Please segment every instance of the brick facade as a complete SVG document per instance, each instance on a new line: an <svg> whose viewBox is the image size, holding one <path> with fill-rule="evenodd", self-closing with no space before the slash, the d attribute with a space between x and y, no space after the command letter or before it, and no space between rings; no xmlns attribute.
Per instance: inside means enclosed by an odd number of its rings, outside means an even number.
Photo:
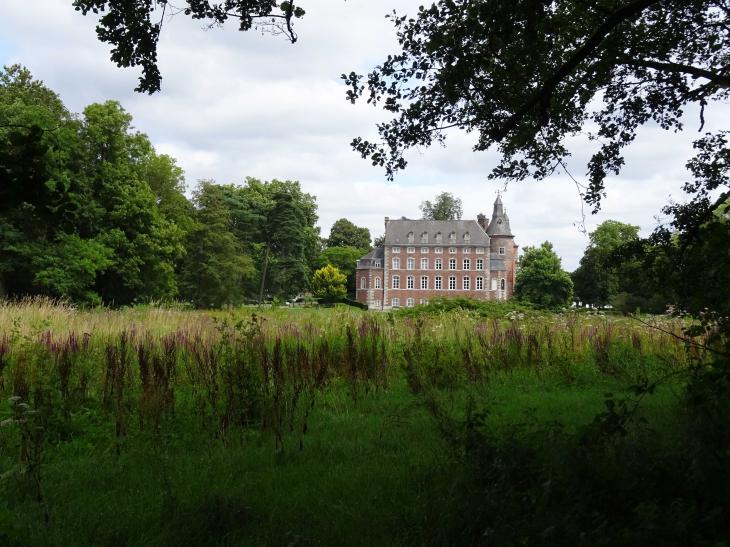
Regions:
<svg viewBox="0 0 730 547"><path fill-rule="evenodd" d="M482 214L477 221L457 221L395 220L385 219L385 243L358 260L356 274L356 300L373 309L387 309L425 304L433 297L466 297L483 300L507 299L513 295L518 246L514 242L508 219L498 196L490 224Z"/></svg>

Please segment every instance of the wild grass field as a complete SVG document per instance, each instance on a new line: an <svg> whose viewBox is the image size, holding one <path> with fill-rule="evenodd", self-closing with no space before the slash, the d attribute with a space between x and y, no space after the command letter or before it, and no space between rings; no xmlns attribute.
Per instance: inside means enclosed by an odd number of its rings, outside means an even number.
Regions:
<svg viewBox="0 0 730 547"><path fill-rule="evenodd" d="M0 545L544 545L721 544L726 535L726 473L692 449L714 430L688 410L686 384L705 357L701 339L686 339L680 321L662 316L637 319L575 313L545 314L504 310L488 314L463 310L379 314L343 307L327 309L249 309L209 312L150 307L84 311L42 300L0 304Z"/></svg>

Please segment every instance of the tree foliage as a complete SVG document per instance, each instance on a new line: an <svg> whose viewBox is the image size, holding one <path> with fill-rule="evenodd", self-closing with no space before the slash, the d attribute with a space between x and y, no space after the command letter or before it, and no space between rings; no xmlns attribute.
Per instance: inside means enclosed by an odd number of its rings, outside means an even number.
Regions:
<svg viewBox="0 0 730 547"><path fill-rule="evenodd" d="M347 281L346 285L348 294L355 296L356 288L356 262L363 254L363 250L353 247L345 246L347 247L328 247L322 251L315 264L318 269L329 264L337 268L347 277Z"/></svg>
<svg viewBox="0 0 730 547"><path fill-rule="evenodd" d="M184 15L204 22L208 27L221 26L230 19L238 20L240 32L255 28L284 36L293 43L298 39L293 29L293 21L304 16L305 11L292 0L279 3L275 0L225 0L218 2L210 2L206 0L186 0L176 6L167 0L144 0L132 2L125 0L74 0L72 6L85 15L92 13L100 16L96 29L98 40L111 45L111 60L121 67L141 67L142 71L136 91L152 93L160 90L162 76L158 67L157 50L164 23L175 15Z"/></svg>
<svg viewBox="0 0 730 547"><path fill-rule="evenodd" d="M312 288L314 295L326 301L332 301L346 296L346 276L336 267L329 264L314 272L312 279Z"/></svg>
<svg viewBox="0 0 730 547"><path fill-rule="evenodd" d="M371 247L371 236L368 228L360 227L357 226L346 218L342 218L335 221L331 228L329 237L326 242L328 247L354 247L362 250L366 253Z"/></svg>
<svg viewBox="0 0 730 547"><path fill-rule="evenodd" d="M617 174L623 165L623 149L634 140L639 127L651 121L668 130L681 129L684 108L692 104L699 106L726 99L730 91L730 4L725 0L610 0L598 3L573 0L559 2L482 0L439 0L413 17L391 15L402 51L389 57L365 78L353 72L342 77L350 88L346 95L352 103L363 96L393 114L393 119L378 126L380 142L354 139L354 150L384 168L389 177L406 166L405 150L443 141L450 127L476 133L475 151L497 146L502 159L490 176L507 180L542 179L554 172L569 154L565 139L595 126L589 136L598 145L587 166L589 185L584 198L598 209L607 174Z"/></svg>
<svg viewBox="0 0 730 547"><path fill-rule="evenodd" d="M570 305L573 292L573 284L568 273L563 270L560 259L553 249L552 244L546 241L539 247L525 247L523 255L519 257L515 288L515 296L538 307L549 309L554 309Z"/></svg>
<svg viewBox="0 0 730 547"><path fill-rule="evenodd" d="M461 199L448 192L443 192L436 196L433 202L427 200L421 203L419 207L422 213L422 218L426 220L460 220L463 214L462 203Z"/></svg>

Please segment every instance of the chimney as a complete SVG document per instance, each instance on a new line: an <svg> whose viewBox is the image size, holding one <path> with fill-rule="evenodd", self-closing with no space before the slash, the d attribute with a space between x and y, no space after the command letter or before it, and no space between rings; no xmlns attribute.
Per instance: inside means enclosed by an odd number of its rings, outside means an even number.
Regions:
<svg viewBox="0 0 730 547"><path fill-rule="evenodd" d="M479 213L477 216L477 221L484 231L486 232L487 228L487 218L483 213Z"/></svg>
<svg viewBox="0 0 730 547"><path fill-rule="evenodd" d="M384 223L386 230L389 222L389 218L390 217L386 216L384 218Z"/></svg>

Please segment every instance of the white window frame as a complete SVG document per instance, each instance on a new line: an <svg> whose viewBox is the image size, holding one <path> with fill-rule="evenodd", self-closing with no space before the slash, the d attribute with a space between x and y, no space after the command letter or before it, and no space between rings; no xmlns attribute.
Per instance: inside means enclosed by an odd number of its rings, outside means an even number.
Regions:
<svg viewBox="0 0 730 547"><path fill-rule="evenodd" d="M440 276L436 276L434 282L434 286L435 290L442 290L442 277Z"/></svg>
<svg viewBox="0 0 730 547"><path fill-rule="evenodd" d="M409 243L414 243L415 237L413 232L409 232L407 235L408 244Z"/></svg>
<svg viewBox="0 0 730 547"><path fill-rule="evenodd" d="M482 247L477 247L476 250L476 254L484 254L485 252L484 248Z"/></svg>
<svg viewBox="0 0 730 547"><path fill-rule="evenodd" d="M391 283L392 289L400 289L400 276L398 275L394 275L391 279Z"/></svg>
<svg viewBox="0 0 730 547"><path fill-rule="evenodd" d="M421 280L420 287L422 290L428 290L428 276L421 276Z"/></svg>
<svg viewBox="0 0 730 547"><path fill-rule="evenodd" d="M410 256L407 260L407 270L414 270L415 268L415 258L411 257Z"/></svg>
<svg viewBox="0 0 730 547"><path fill-rule="evenodd" d="M420 251L422 255L423 254L428 254L429 252L429 248L427 247L421 247Z"/></svg>
<svg viewBox="0 0 730 547"><path fill-rule="evenodd" d="M415 303L414 298L410 297L406 299L406 307L414 307Z"/></svg>
<svg viewBox="0 0 730 547"><path fill-rule="evenodd" d="M410 254L414 254L415 252L415 247L411 246L407 247L407 253Z"/></svg>
<svg viewBox="0 0 730 547"><path fill-rule="evenodd" d="M398 297L391 299L391 306L394 308L399 308L400 306L400 301Z"/></svg>
<svg viewBox="0 0 730 547"><path fill-rule="evenodd" d="M360 284L360 289L367 289L367 278L365 277L361 277Z"/></svg>
<svg viewBox="0 0 730 547"><path fill-rule="evenodd" d="M500 281L500 290L505 290L506 288L506 282L504 278L503 277Z"/></svg>
<svg viewBox="0 0 730 547"><path fill-rule="evenodd" d="M441 247L436 247L434 250L435 254L443 254L443 248Z"/></svg>
<svg viewBox="0 0 730 547"><path fill-rule="evenodd" d="M463 235L463 239L465 243L467 243L471 241L471 237L469 232L467 232Z"/></svg>
<svg viewBox="0 0 730 547"><path fill-rule="evenodd" d="M380 268L381 266L381 261L379 260L375 260L374 265L376 268Z"/></svg>
<svg viewBox="0 0 730 547"><path fill-rule="evenodd" d="M456 290L456 276L450 276L448 279L448 289L451 290Z"/></svg>
<svg viewBox="0 0 730 547"><path fill-rule="evenodd" d="M505 255L505 247L499 247L498 255Z"/></svg>
<svg viewBox="0 0 730 547"><path fill-rule="evenodd" d="M428 243L428 234L427 232L423 232L421 235L421 243Z"/></svg>
<svg viewBox="0 0 730 547"><path fill-rule="evenodd" d="M476 270L478 271L482 271L484 268L484 259L479 258L479 259L476 260Z"/></svg>
<svg viewBox="0 0 730 547"><path fill-rule="evenodd" d="M457 250L456 247L449 247L449 254L456 254Z"/></svg>
<svg viewBox="0 0 730 547"><path fill-rule="evenodd" d="M477 278L476 276L475 289L478 290L483 290L484 288L484 278L480 276L478 276Z"/></svg>
<svg viewBox="0 0 730 547"><path fill-rule="evenodd" d="M462 249L462 253L465 254L471 254L471 248L469 247L465 247Z"/></svg>
<svg viewBox="0 0 730 547"><path fill-rule="evenodd" d="M391 251L393 252L391 253L396 253L396 254L400 253L400 247L392 247Z"/></svg>
<svg viewBox="0 0 730 547"><path fill-rule="evenodd" d="M442 243L442 236L441 232L437 232L435 236L435 242L438 243Z"/></svg>
<svg viewBox="0 0 730 547"><path fill-rule="evenodd" d="M455 258L451 258L450 260L449 258L449 267L448 269L452 271L456 270L456 264L457 266L456 260Z"/></svg>
<svg viewBox="0 0 730 547"><path fill-rule="evenodd" d="M381 279L379 276L374 278L374 288L376 289L380 289L381 287Z"/></svg>
<svg viewBox="0 0 730 547"><path fill-rule="evenodd" d="M449 242L451 243L455 243L456 241L456 234L455 232L451 232L449 235Z"/></svg>
<svg viewBox="0 0 730 547"><path fill-rule="evenodd" d="M421 258L421 263L420 263L422 271L423 270L427 270L429 269L428 264L428 258Z"/></svg>
<svg viewBox="0 0 730 547"><path fill-rule="evenodd" d="M496 291L498 288L498 282L497 278L492 278L491 281L491 289L492 291Z"/></svg>
<svg viewBox="0 0 730 547"><path fill-rule="evenodd" d="M433 269L438 270L442 270L443 268L443 263L442 259L438 258L437 260L436 258L434 262L435 268Z"/></svg>
<svg viewBox="0 0 730 547"><path fill-rule="evenodd" d="M392 269L397 270L401 269L400 268L400 258L398 257L393 257L392 260Z"/></svg>
<svg viewBox="0 0 730 547"><path fill-rule="evenodd" d="M427 305L428 303L428 299L423 299L423 298L419 300L419 305Z"/></svg>
<svg viewBox="0 0 730 547"><path fill-rule="evenodd" d="M410 275L408 276L407 277L407 282L406 289L412 290L415 286L415 276Z"/></svg>
<svg viewBox="0 0 730 547"><path fill-rule="evenodd" d="M471 290L471 286L470 277L466 276L462 278L462 290Z"/></svg>
<svg viewBox="0 0 730 547"><path fill-rule="evenodd" d="M471 261L469 258L465 258L464 260L463 258L463 270L470 270L471 268Z"/></svg>

